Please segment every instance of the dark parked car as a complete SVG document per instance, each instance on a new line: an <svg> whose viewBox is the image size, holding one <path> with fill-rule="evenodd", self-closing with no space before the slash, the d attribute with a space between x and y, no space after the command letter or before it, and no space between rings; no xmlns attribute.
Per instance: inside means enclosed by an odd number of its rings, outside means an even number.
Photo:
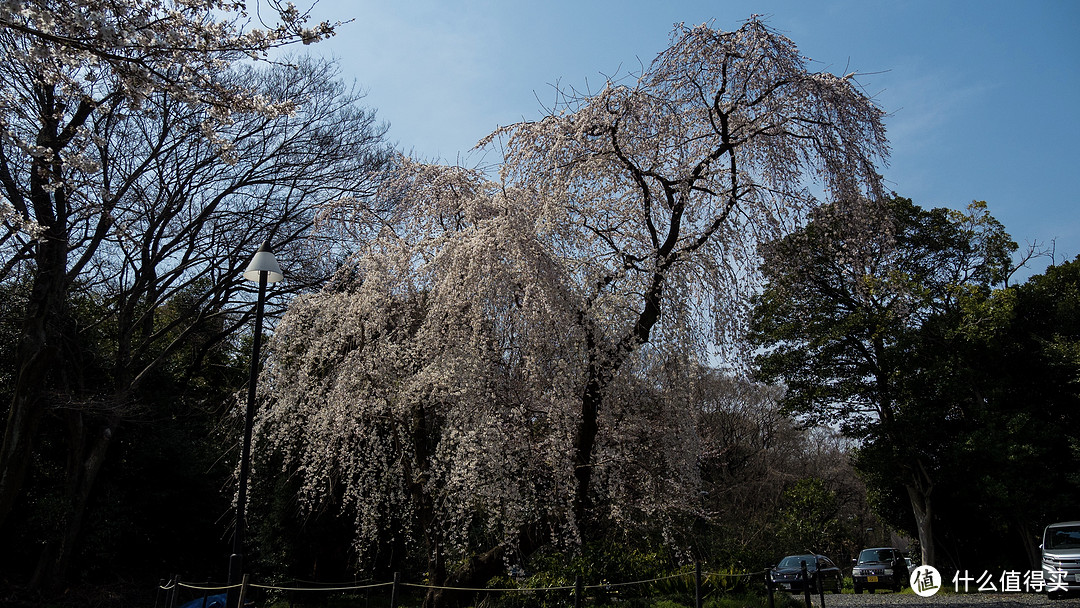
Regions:
<svg viewBox="0 0 1080 608"><path fill-rule="evenodd" d="M828 590L834 593L842 593L842 574L839 568L826 556L811 554L790 555L782 559L770 572L771 579L778 588L792 592L802 592L805 588L801 569L802 561L806 563L808 575L811 581L811 591L815 593L824 590Z"/></svg>
<svg viewBox="0 0 1080 608"><path fill-rule="evenodd" d="M865 590L872 592L877 589L890 589L894 591L900 591L909 579L908 567L904 556L898 549L890 547L864 549L859 556L852 571L852 576L854 592L858 594Z"/></svg>

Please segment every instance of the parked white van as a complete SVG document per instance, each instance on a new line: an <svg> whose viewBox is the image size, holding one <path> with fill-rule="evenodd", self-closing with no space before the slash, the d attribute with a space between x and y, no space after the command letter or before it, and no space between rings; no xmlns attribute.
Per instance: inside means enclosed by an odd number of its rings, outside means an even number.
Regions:
<svg viewBox="0 0 1080 608"><path fill-rule="evenodd" d="M1069 591L1080 591L1080 521L1053 523L1044 530L1042 548L1042 569L1047 592L1052 597L1063 595Z"/></svg>

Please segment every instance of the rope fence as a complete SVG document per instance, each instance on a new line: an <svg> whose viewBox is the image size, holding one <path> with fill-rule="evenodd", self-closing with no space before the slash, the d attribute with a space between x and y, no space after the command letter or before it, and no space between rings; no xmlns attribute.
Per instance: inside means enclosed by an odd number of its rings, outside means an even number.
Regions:
<svg viewBox="0 0 1080 608"><path fill-rule="evenodd" d="M236 608L234 604L227 607L225 597L231 593L240 599L230 600L238 603L244 602L249 590L254 589L266 594L280 594L349 593L390 590L389 608L399 608L399 591L404 588L425 592L431 590L459 593L547 594L557 592L571 592L573 608L581 608L586 592L639 586L643 587L669 581L693 578L694 606L701 608L703 595L703 578L710 579L710 587L726 589L735 586L730 583L749 582L755 578L761 578L768 593L768 606L773 607L775 589L768 570L744 573L703 571L698 563L693 570L649 579L585 584L580 576L576 577L574 584L539 587L457 587L400 581L400 573L395 573L393 582L336 583L322 584L317 583L280 585L251 583L246 577L242 583L230 585L201 584L182 581L178 575L159 584L155 608ZM806 594L807 607L811 606L809 592L810 586L816 586L816 575L811 572ZM181 590L188 590L186 597L195 597L180 603ZM824 596L822 591L820 606L824 606ZM244 606L249 607L254 605L247 601Z"/></svg>

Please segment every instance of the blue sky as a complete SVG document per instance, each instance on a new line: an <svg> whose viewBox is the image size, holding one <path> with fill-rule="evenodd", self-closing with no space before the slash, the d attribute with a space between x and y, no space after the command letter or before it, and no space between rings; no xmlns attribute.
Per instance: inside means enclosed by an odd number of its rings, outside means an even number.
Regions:
<svg viewBox="0 0 1080 608"><path fill-rule="evenodd" d="M1019 244L1054 242L1058 261L1080 255L1080 96L1080 1L814 1L550 0L545 2L400 0L322 0L312 9L315 19L349 20L332 40L305 48L306 52L339 58L344 76L368 90L367 101L390 126L390 139L420 158L472 164L479 160L467 151L496 126L541 116L541 104L551 102L553 85L599 88L607 75L635 71L667 46L674 23L710 23L718 29L733 30L752 14L766 15L768 24L791 38L813 62L811 69L863 73L860 82L886 112L892 156L882 171L891 189L925 207L963 207L972 200L984 200ZM1046 259L1032 270L1041 273Z"/></svg>

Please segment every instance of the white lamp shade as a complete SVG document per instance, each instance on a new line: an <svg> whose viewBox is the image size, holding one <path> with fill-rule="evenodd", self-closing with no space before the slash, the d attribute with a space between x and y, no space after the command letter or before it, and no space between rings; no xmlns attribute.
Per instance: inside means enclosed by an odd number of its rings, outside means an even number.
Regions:
<svg viewBox="0 0 1080 608"><path fill-rule="evenodd" d="M260 272L267 272L267 283L273 283L283 280L284 276L280 267L274 255L264 243L256 253L247 267L243 274L245 279L256 282L260 281Z"/></svg>

